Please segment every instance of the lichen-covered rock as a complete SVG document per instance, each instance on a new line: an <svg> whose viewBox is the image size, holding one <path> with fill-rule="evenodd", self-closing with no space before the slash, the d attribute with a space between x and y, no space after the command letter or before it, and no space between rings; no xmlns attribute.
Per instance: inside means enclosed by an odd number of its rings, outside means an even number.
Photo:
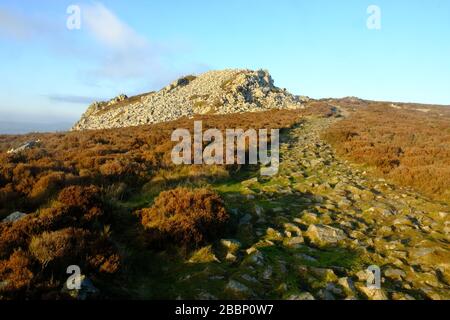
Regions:
<svg viewBox="0 0 450 320"><path fill-rule="evenodd" d="M302 236L297 236L295 237L289 237L284 239L283 244L287 247L292 248L296 248L300 246L304 243L304 240Z"/></svg>
<svg viewBox="0 0 450 320"><path fill-rule="evenodd" d="M318 225L310 225L305 235L311 242L320 246L327 245L334 245L343 240L347 238L345 234L341 229L336 228L326 225L316 224Z"/></svg>
<svg viewBox="0 0 450 320"><path fill-rule="evenodd" d="M355 285L357 286L356 287L362 295L366 298L370 300L388 300L388 297L386 293L383 289L373 289L368 287L364 284L359 283Z"/></svg>
<svg viewBox="0 0 450 320"><path fill-rule="evenodd" d="M332 269L322 268L311 267L309 270L311 273L313 275L319 279L320 280L326 282L330 282L335 281L338 279L336 275Z"/></svg>
<svg viewBox="0 0 450 320"><path fill-rule="evenodd" d="M403 270L399 269L398 269L389 268L384 271L384 275L387 277L392 279L401 281L405 276L406 278L406 274Z"/></svg>
<svg viewBox="0 0 450 320"><path fill-rule="evenodd" d="M224 290L228 292L232 295L237 298L243 299L248 298L254 295L253 291L245 285L235 280L230 280L227 284Z"/></svg>
<svg viewBox="0 0 450 320"><path fill-rule="evenodd" d="M218 258L215 255L212 249L212 246L206 246L194 252L191 257L188 261L190 263L202 263L219 262Z"/></svg>
<svg viewBox="0 0 450 320"><path fill-rule="evenodd" d="M240 249L241 247L241 243L238 241L234 239L223 239L220 241L223 246L227 249L229 253L234 253Z"/></svg>
<svg viewBox="0 0 450 320"><path fill-rule="evenodd" d="M278 231L272 228L268 228L266 231L266 236L267 240L278 241L282 241L283 239L283 238L282 234Z"/></svg>

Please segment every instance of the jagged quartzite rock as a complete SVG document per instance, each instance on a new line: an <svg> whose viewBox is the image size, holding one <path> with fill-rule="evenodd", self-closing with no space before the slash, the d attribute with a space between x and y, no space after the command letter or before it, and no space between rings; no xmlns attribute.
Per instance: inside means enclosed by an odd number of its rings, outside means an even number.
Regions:
<svg viewBox="0 0 450 320"><path fill-rule="evenodd" d="M383 289L373 289L369 288L364 284L359 284L358 283L357 288L367 299L372 300L388 300L388 297Z"/></svg>
<svg viewBox="0 0 450 320"><path fill-rule="evenodd" d="M275 241L279 241L283 240L282 234L278 231L272 228L268 228L266 231L267 239L270 240Z"/></svg>
<svg viewBox="0 0 450 320"><path fill-rule="evenodd" d="M2 222L15 222L21 219L27 215L18 211L11 214L2 220Z"/></svg>
<svg viewBox="0 0 450 320"><path fill-rule="evenodd" d="M239 282L234 280L230 280L227 284L225 288L226 291L230 293L234 296L240 298L247 298L253 295L253 291L243 284Z"/></svg>
<svg viewBox="0 0 450 320"><path fill-rule="evenodd" d="M305 236L309 238L312 243L319 245L324 245L335 244L347 238L345 234L341 229L339 229L326 225L322 225L318 224L319 225L310 225L307 231L306 230Z"/></svg>
<svg viewBox="0 0 450 320"><path fill-rule="evenodd" d="M387 277L392 279L401 281L402 279L402 278L406 277L406 273L402 270L398 269L388 268L388 269L384 271L384 275Z"/></svg>
<svg viewBox="0 0 450 320"><path fill-rule="evenodd" d="M338 283L344 290L347 294L355 295L355 291L356 289L353 282L350 278L346 277L343 277L338 279Z"/></svg>
<svg viewBox="0 0 450 320"><path fill-rule="evenodd" d="M204 263L219 262L212 249L212 246L206 246L194 252L191 257L188 261L190 263Z"/></svg>
<svg viewBox="0 0 450 320"><path fill-rule="evenodd" d="M233 253L229 252L228 252L225 258L225 259L230 262L234 262L238 259L237 258Z"/></svg>
<svg viewBox="0 0 450 320"><path fill-rule="evenodd" d="M302 292L304 293L296 294L292 294L287 297L286 300L315 300L314 296L311 293L307 292Z"/></svg>
<svg viewBox="0 0 450 320"><path fill-rule="evenodd" d="M337 277L332 269L310 267L308 270L310 271L312 275L313 275L319 279L326 282L336 281L337 279Z"/></svg>
<svg viewBox="0 0 450 320"><path fill-rule="evenodd" d="M285 230L289 232L295 233L296 235L301 236L302 234L301 229L297 226L295 224L289 223L285 223L284 226Z"/></svg>
<svg viewBox="0 0 450 320"><path fill-rule="evenodd" d="M242 244L238 241L233 239L223 239L219 242L231 253L234 253L240 249L241 245Z"/></svg>
<svg viewBox="0 0 450 320"><path fill-rule="evenodd" d="M300 247L304 242L304 240L302 236L295 236L297 237L293 237L285 238L283 242L283 243L286 247L295 248Z"/></svg>
<svg viewBox="0 0 450 320"><path fill-rule="evenodd" d="M39 138L38 140L30 141L27 142L20 146L21 147L11 149L6 153L10 154L14 154L19 153L26 150L30 149L34 147L39 146L40 142Z"/></svg>
<svg viewBox="0 0 450 320"><path fill-rule="evenodd" d="M82 117L71 130L100 129L133 126L175 120L184 116L190 117L196 114L224 114L262 111L272 109L294 109L303 108L302 102L306 101L304 97L295 96L274 86L273 80L267 71L260 70L256 71L231 69L233 70L210 71L198 76L188 76L177 80L160 91L129 98L123 94L107 102L97 102L91 105Z"/></svg>

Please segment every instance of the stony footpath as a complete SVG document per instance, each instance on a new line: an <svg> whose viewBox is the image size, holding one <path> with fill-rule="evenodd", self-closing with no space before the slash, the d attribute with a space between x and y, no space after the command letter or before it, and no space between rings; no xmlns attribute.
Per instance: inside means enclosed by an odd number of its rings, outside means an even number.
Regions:
<svg viewBox="0 0 450 320"><path fill-rule="evenodd" d="M159 91L131 98L121 95L107 102L94 102L71 130L101 129L143 125L174 120L184 117L190 117L196 114L225 114L245 112L255 112L273 109L294 109L303 107L302 102L306 98L293 95L286 91L275 86L273 80L268 72L263 70L258 71L234 69L210 71L197 76L188 76L180 78Z"/></svg>
<svg viewBox="0 0 450 320"><path fill-rule="evenodd" d="M231 210L240 223L234 239L222 239L218 244L200 249L187 263L198 266L196 271L180 277L174 284L174 291L178 293L178 286L185 289L177 298L213 299L218 298L258 299L262 298L302 300L317 299L450 299L450 255L449 236L450 226L450 205L431 201L412 191L394 186L381 179L374 178L362 169L338 159L329 145L320 139L320 133L333 122L338 120L334 118L322 119L310 118L284 136L281 145L281 165L279 175L270 178L258 177L244 181L226 191L227 202L234 204ZM381 270L381 289L368 289L366 267L376 264Z"/></svg>

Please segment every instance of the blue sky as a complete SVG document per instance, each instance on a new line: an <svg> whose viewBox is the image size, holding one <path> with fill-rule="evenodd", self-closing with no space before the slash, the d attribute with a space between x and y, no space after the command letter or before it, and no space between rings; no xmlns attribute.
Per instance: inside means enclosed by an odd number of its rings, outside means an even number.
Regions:
<svg viewBox="0 0 450 320"><path fill-rule="evenodd" d="M339 0L285 0L275 1L253 0L202 1L198 0L110 1L12 1L0 0L0 121L47 122L74 122L92 100L110 98L120 93L134 94L158 89L181 75L201 72L212 69L232 68L269 69L277 85L297 94L307 95L315 98L353 96L378 100L450 104L450 1L446 0ZM81 28L77 30L66 29L67 7L74 4L81 8ZM370 15L366 10L372 4L381 9L381 30L368 29L366 23Z"/></svg>

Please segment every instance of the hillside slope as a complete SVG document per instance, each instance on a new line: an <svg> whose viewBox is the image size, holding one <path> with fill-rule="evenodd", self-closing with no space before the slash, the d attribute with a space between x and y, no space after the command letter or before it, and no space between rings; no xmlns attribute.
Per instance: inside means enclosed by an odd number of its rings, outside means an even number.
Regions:
<svg viewBox="0 0 450 320"><path fill-rule="evenodd" d="M263 177L256 166L174 166L170 159L172 144L169 138L174 128L192 128L193 119L129 128L21 136L0 136L0 211L3 216L18 210L28 214L16 222L0 222L0 298L67 298L62 284L66 277L64 266L68 263L82 265L83 274L98 288L102 298L190 299L450 299L449 203L432 200L407 187L400 187L370 173L370 167L360 167L340 158L324 137L330 128L349 127L347 121L368 103L361 100L345 99L307 102L305 109L242 114L196 116L209 128L281 128L280 172L272 177ZM225 229L196 243L186 244L183 239L196 230L177 230L176 223L165 224L160 216L154 221L151 214L184 207L192 220L197 212L188 212L191 205L209 215L212 201L223 211L224 206L229 217ZM365 268L374 264L381 268L383 280L381 290L367 289ZM4 152L30 139L39 139L39 143L19 153ZM48 250L53 244L62 249L56 253ZM183 220L183 225L193 226L193 221ZM210 226L215 229L215 219L209 219ZM393 108L379 102L378 108Z"/></svg>
<svg viewBox="0 0 450 320"><path fill-rule="evenodd" d="M413 104L384 103L369 101L358 104L354 102L336 101L339 105L346 106L349 115L346 119L335 124L324 132L324 137L335 149L340 156L371 168L375 169L377 174L403 186L410 186L433 198L450 202L450 107Z"/></svg>

